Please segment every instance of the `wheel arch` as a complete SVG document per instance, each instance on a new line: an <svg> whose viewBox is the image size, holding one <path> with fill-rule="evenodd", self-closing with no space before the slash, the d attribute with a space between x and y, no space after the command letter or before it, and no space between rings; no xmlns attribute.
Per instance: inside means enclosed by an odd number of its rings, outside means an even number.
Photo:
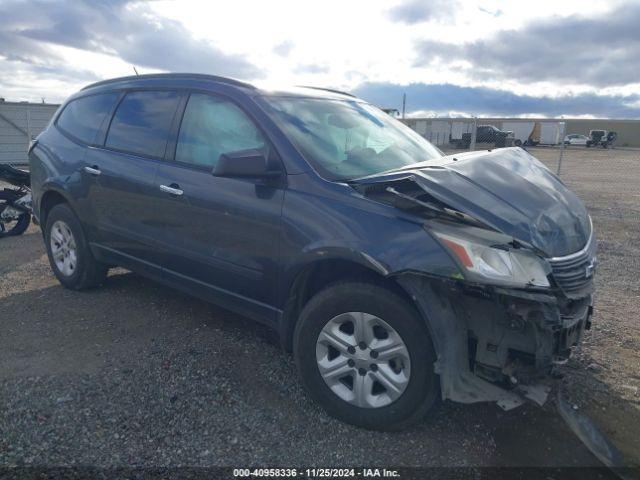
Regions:
<svg viewBox="0 0 640 480"><path fill-rule="evenodd" d="M38 219L43 229L43 233L46 226L47 217L52 208L57 205L63 203L68 204L70 209L76 213L72 203L66 193L57 188L51 186L46 188L40 199L38 210Z"/></svg>
<svg viewBox="0 0 640 480"><path fill-rule="evenodd" d="M391 277L374 262L360 262L353 259L339 258L330 258L315 261L300 269L295 275L285 292L287 298L279 322L279 330L281 345L287 351L292 351L293 343L293 335L300 313L308 301L317 293L329 285L348 281L372 283L387 288L411 304L415 309L421 315L412 297L395 279Z"/></svg>

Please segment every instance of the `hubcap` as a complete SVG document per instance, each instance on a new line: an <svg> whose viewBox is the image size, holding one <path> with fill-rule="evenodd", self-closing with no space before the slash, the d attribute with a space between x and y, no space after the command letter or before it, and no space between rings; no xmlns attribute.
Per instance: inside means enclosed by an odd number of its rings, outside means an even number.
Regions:
<svg viewBox="0 0 640 480"><path fill-rule="evenodd" d="M59 220L54 223L51 229L50 243L53 260L59 272L65 276L71 276L75 271L77 267L77 249L75 239L68 225L64 222Z"/></svg>
<svg viewBox="0 0 640 480"><path fill-rule="evenodd" d="M330 320L321 331L318 337L316 347L316 358L319 371L327 386L342 400L362 408L379 408L390 404L400 397L408 385L410 377L410 359L407 347L398 333L388 324L376 316L362 312L347 312L339 315Z"/></svg>

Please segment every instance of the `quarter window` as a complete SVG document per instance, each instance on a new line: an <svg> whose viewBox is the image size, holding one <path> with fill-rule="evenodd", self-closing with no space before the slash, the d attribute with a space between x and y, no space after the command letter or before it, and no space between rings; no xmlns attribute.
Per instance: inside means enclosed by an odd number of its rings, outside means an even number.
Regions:
<svg viewBox="0 0 640 480"><path fill-rule="evenodd" d="M106 115L110 112L120 94L115 92L114 93L98 94L80 98L72 101L66 106L57 121L57 126L66 133L87 144L94 144L97 133Z"/></svg>
<svg viewBox="0 0 640 480"><path fill-rule="evenodd" d="M169 91L145 91L128 93L118 107L111 123L106 142L106 146L119 150L156 157L164 156L166 146L173 117L175 113L179 97L177 92Z"/></svg>
<svg viewBox="0 0 640 480"><path fill-rule="evenodd" d="M204 94L191 94L182 121L176 149L175 161L211 168L215 166L221 154L249 149L259 149L265 147L265 141L261 133L255 125L240 108L226 99Z"/></svg>

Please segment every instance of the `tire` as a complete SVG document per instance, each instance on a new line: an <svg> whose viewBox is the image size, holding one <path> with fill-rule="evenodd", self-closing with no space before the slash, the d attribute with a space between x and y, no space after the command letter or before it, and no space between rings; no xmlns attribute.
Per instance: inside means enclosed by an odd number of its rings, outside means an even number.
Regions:
<svg viewBox="0 0 640 480"><path fill-rule="evenodd" d="M303 308L294 333L294 356L302 382L312 398L331 415L347 423L372 430L399 430L422 419L439 397L439 378L432 367L437 358L425 323L413 306L389 289L375 284L348 282L331 285L314 296ZM408 353L409 363L395 359L383 360L382 355L388 356L389 352L376 353L380 367L367 369L372 349L349 346L355 355L361 355L356 365L349 364L353 371L335 383L334 387L345 396L357 396L354 381L370 382L371 387L364 390L372 401L366 406L356 404L356 400L349 401L335 393L320 373L319 357L325 349L319 336L338 319L349 318L353 314L345 312L363 312L373 318L366 321L376 324L380 320L394 332L385 340L372 340L374 346L391 339L400 338L406 347L404 354ZM408 371L408 378L401 393L389 403L390 389L379 394L381 385L376 379L379 374L387 375L389 368L398 367L401 362L404 366L400 377ZM336 359L342 362L347 358L353 362L347 351ZM350 344L356 344L355 331ZM329 358L330 350L326 348L327 353L323 361ZM348 379L353 379L350 393ZM370 331L375 333L376 325ZM339 328L349 324L349 320ZM378 393L373 395L377 387Z"/></svg>
<svg viewBox="0 0 640 480"><path fill-rule="evenodd" d="M514 141L514 145L518 147L521 147L523 143L522 142L520 139L517 139Z"/></svg>
<svg viewBox="0 0 640 480"><path fill-rule="evenodd" d="M44 231L45 243L50 264L55 275L64 287L75 290L81 290L101 285L104 281L108 272L107 266L95 260L87 242L79 219L67 204L62 203L54 206L48 214ZM68 245L66 249L58 246L64 244ZM58 240L67 238L66 242ZM62 267L60 260L62 256Z"/></svg>
<svg viewBox="0 0 640 480"><path fill-rule="evenodd" d="M19 215L15 223L7 229L7 224L3 223L0 226L0 238L20 235L26 231L30 223L31 217L30 213L24 213ZM17 196L0 191L0 213L3 209L4 204L15 200Z"/></svg>

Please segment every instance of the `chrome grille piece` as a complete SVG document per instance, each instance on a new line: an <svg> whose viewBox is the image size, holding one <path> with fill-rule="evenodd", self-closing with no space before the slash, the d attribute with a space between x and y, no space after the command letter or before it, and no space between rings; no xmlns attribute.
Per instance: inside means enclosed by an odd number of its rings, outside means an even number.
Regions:
<svg viewBox="0 0 640 480"><path fill-rule="evenodd" d="M568 294L574 294L580 292L592 283L595 271L596 259L595 255L596 251L596 243L593 231L585 248L578 252L564 257L556 257L548 259L552 269L552 274L555 281L562 290Z"/></svg>

